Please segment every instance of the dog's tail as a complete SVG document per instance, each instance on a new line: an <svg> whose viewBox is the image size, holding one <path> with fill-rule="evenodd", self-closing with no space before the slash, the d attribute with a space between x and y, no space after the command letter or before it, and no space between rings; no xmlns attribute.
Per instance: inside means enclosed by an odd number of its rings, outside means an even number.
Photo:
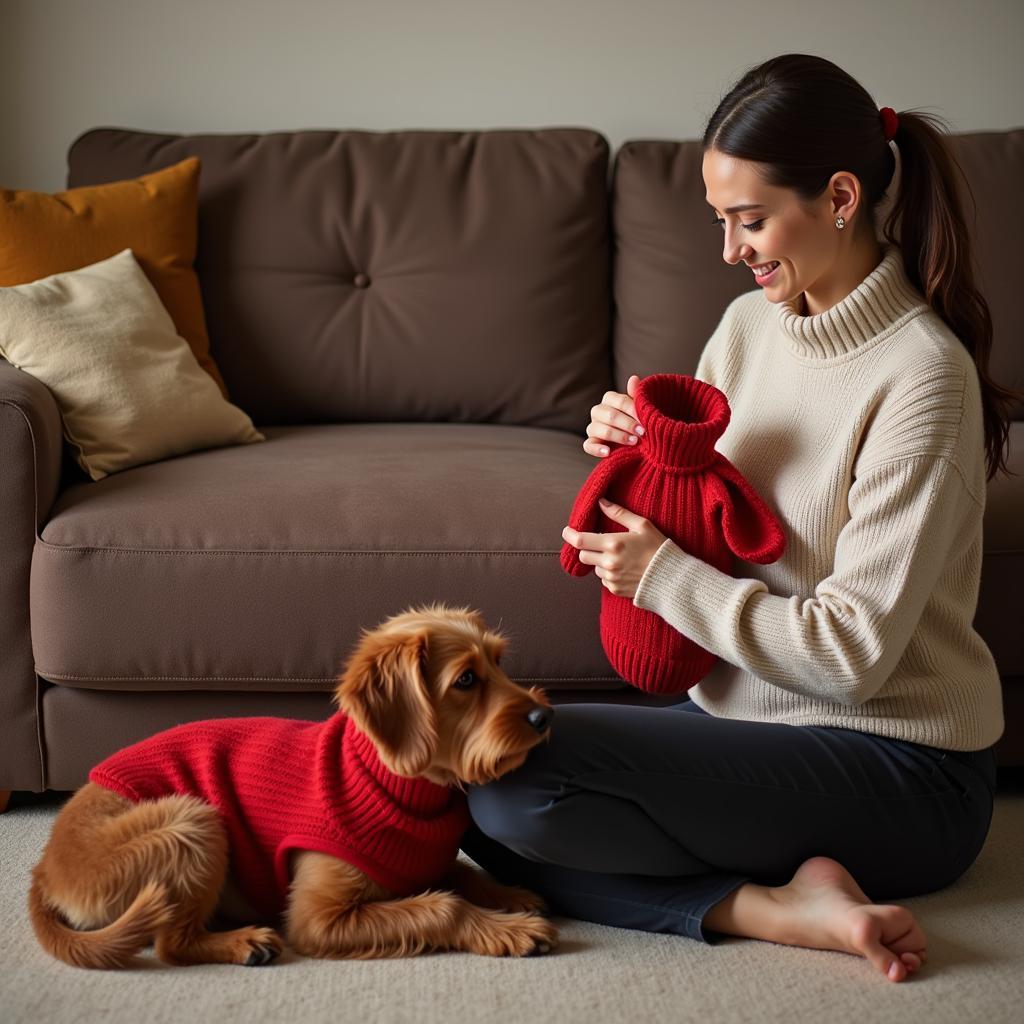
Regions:
<svg viewBox="0 0 1024 1024"><path fill-rule="evenodd" d="M42 947L53 956L73 966L88 968L106 969L130 966L139 950L150 944L156 931L171 920L172 909L165 886L159 883L149 883L143 886L135 899L120 917L103 928L89 931L79 931L69 926L59 911L46 900L38 874L34 871L29 896L29 914L34 931Z"/></svg>

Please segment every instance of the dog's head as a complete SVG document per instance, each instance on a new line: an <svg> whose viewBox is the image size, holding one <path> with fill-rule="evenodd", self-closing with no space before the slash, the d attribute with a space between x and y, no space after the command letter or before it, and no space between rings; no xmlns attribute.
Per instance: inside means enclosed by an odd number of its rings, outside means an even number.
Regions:
<svg viewBox="0 0 1024 1024"><path fill-rule="evenodd" d="M540 688L524 689L512 682L498 664L508 640L488 629L477 611L438 604L411 609L389 619L372 631L364 630L357 647L344 668L334 697L338 705L373 742L383 763L398 775L427 778L440 784L485 783L521 765L531 748L547 737L554 711Z"/></svg>

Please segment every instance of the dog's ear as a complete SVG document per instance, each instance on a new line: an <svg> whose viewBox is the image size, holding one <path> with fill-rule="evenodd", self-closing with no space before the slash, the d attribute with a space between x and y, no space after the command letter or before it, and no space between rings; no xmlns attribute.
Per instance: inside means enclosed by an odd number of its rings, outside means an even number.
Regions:
<svg viewBox="0 0 1024 1024"><path fill-rule="evenodd" d="M424 630L399 633L374 632L366 635L346 666L335 694L336 703L373 742L386 765L397 774L414 778L428 767L436 750L438 739L436 715L424 671L427 654L427 635Z"/></svg>

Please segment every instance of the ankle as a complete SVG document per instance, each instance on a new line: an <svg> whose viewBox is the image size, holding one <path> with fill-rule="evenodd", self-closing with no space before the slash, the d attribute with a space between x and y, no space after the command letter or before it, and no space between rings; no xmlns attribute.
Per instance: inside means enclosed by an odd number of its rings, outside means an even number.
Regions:
<svg viewBox="0 0 1024 1024"><path fill-rule="evenodd" d="M786 885L774 888L747 882L712 907L704 916L703 925L708 929L728 934L772 941L787 944L794 944L791 929L786 926L792 919L793 905L792 894Z"/></svg>

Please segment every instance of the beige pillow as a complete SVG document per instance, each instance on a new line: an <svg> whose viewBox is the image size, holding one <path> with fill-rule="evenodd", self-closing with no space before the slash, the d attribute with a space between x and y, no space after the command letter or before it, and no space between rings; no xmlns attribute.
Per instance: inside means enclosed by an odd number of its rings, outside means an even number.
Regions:
<svg viewBox="0 0 1024 1024"><path fill-rule="evenodd" d="M0 356L41 381L51 390L62 414L65 438L77 449L75 457L93 480L137 465L196 450L265 440L247 414L224 398L217 384L201 367L129 248L113 256L76 270L59 273L25 284L0 288Z"/></svg>

